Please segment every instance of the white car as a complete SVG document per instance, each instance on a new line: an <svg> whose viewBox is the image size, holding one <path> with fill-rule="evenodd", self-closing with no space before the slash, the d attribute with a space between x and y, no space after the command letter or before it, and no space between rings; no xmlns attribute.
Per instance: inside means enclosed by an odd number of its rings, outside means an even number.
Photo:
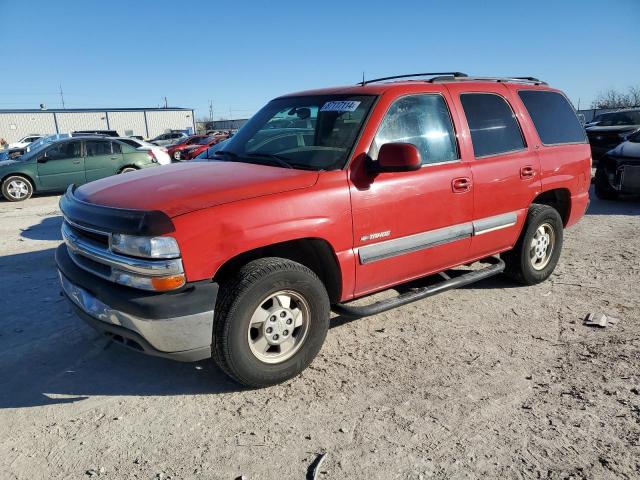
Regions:
<svg viewBox="0 0 640 480"><path fill-rule="evenodd" d="M8 145L8 148L22 148L27 146L33 142L34 142L44 137L44 135L35 134L31 134L23 137L19 140L16 142L12 143Z"/></svg>
<svg viewBox="0 0 640 480"><path fill-rule="evenodd" d="M185 133L181 132L173 131L174 132L169 132L159 135L148 142L161 146L165 146L170 145L177 142L183 138L189 137Z"/></svg>
<svg viewBox="0 0 640 480"><path fill-rule="evenodd" d="M161 147L150 143L143 140L139 140L134 138L126 137L117 137L117 140L127 144L139 150L147 150L151 151L160 165L166 165L171 163L171 159L165 147Z"/></svg>

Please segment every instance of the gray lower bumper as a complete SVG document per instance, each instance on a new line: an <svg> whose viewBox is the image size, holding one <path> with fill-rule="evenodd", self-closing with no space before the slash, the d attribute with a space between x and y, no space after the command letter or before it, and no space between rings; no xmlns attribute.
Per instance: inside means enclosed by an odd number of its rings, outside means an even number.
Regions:
<svg viewBox="0 0 640 480"><path fill-rule="evenodd" d="M210 311L163 319L145 319L112 308L102 302L85 289L73 283L60 273L61 286L65 294L73 304L76 313L89 324L114 340L136 350L152 355L183 361L196 361L211 357L211 344L214 312Z"/></svg>

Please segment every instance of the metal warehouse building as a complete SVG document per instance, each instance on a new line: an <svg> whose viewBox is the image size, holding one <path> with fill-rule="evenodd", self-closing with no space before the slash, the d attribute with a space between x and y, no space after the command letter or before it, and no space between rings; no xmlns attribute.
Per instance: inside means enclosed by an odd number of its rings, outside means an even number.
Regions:
<svg viewBox="0 0 640 480"><path fill-rule="evenodd" d="M115 130L121 135L127 136L138 135L148 139L170 130L189 130L195 133L195 124L194 113L192 109L177 108L151 108L95 109L90 109L10 110L0 110L0 138L6 139L10 144L29 134L51 134L72 132L78 130Z"/></svg>

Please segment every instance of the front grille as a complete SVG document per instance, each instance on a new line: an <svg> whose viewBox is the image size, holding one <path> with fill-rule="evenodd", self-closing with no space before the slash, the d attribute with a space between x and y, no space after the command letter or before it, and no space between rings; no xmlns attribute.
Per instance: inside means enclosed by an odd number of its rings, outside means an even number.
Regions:
<svg viewBox="0 0 640 480"><path fill-rule="evenodd" d="M88 230L73 224L66 222L69 228L79 237L85 239L102 246L107 247L109 246L109 238L108 234L104 233L100 233L92 230Z"/></svg>

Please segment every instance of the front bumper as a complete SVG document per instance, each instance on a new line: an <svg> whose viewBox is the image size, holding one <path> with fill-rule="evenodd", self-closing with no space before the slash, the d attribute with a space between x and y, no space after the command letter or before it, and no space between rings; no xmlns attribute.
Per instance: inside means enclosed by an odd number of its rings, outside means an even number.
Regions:
<svg viewBox="0 0 640 480"><path fill-rule="evenodd" d="M216 283L189 284L178 292L157 293L141 291L121 286L99 278L79 268L69 256L66 245L61 244L55 252L63 293L71 302L77 314L90 325L119 343L148 354L186 362L202 360L211 357L211 349L214 309L218 288Z"/></svg>

